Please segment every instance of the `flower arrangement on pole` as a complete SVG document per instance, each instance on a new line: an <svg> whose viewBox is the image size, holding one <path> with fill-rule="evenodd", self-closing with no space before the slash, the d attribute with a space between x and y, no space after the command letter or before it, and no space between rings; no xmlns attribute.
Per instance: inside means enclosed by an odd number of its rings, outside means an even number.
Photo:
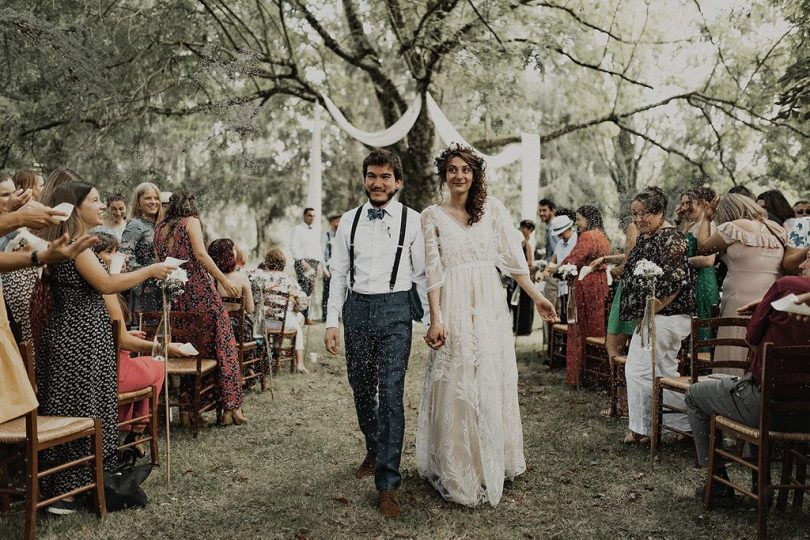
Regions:
<svg viewBox="0 0 810 540"><path fill-rule="evenodd" d="M577 322L576 299L576 281L579 271L577 266L569 263L559 266L557 273L561 278L568 282L568 297L566 305L566 316L568 324L574 324Z"/></svg>

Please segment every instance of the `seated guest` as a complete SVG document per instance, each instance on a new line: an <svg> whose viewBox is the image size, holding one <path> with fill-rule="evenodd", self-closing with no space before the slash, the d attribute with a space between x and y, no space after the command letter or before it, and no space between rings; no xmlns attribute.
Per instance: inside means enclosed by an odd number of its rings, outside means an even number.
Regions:
<svg viewBox="0 0 810 540"><path fill-rule="evenodd" d="M645 259L662 269L662 275L655 277L655 296L653 307L656 330L656 376L677 376L678 354L682 342L691 332L691 317L695 312L694 273L687 260L688 246L683 233L665 220L667 200L662 190L651 186L634 196L631 205L631 216L639 232L635 247L627 256L623 278L623 289L620 301L620 320L642 322L648 297L652 293L650 279L635 273L637 265ZM652 388L652 351L642 345L642 324L638 324L630 342L625 371L627 386L629 425L630 431L624 439L626 443L649 442ZM688 422L684 415L669 415L667 425L681 429L688 429ZM683 399L681 395L665 391L664 398L666 403L676 405Z"/></svg>
<svg viewBox="0 0 810 540"><path fill-rule="evenodd" d="M244 299L245 312L251 315L254 311L254 300L252 294L250 281L246 273L238 267L237 260L238 252L234 243L231 239L224 238L215 240L210 243L207 250L212 259L216 265L225 276L232 281L234 285L240 289L240 294L235 297ZM228 297L222 285L217 283L217 291L220 297Z"/></svg>
<svg viewBox="0 0 810 540"><path fill-rule="evenodd" d="M102 295L125 291L149 278L164 279L175 267L161 262L126 274L110 275L90 250L85 250L72 260L49 266L43 271L42 282L48 286L48 294L36 295L31 305L31 321L36 353L36 373L40 411L43 415L91 417L102 419L104 468L114 468L117 460L117 385L111 320ZM55 205L66 202L75 206L66 222L49 227L43 235L50 241L67 234L72 239L78 238L90 229L102 223L105 206L94 187L82 181L71 181L61 184L53 191L50 202ZM58 493L66 493L91 482L92 473L87 467L74 467L47 477L43 482L43 497L48 498ZM88 454L90 442L83 438L43 452L43 458L61 462L71 461ZM82 504L80 500L71 498L54 504L48 511L59 514L72 513Z"/></svg>
<svg viewBox="0 0 810 540"><path fill-rule="evenodd" d="M295 346L296 356L296 369L298 373L308 373L303 357L304 343L303 328L305 320L302 310L307 309L309 297L293 277L283 272L286 265L286 258L281 248L276 247L269 250L265 256L265 260L260 264L258 269L253 275L253 284L261 287L260 292L263 296L266 326L268 330L279 330L283 319L286 330L296 330ZM279 304L283 301L279 293L285 294L289 293L291 297L285 314Z"/></svg>
<svg viewBox="0 0 810 540"><path fill-rule="evenodd" d="M760 301L754 302L740 308L739 315L753 314L747 327L746 341L756 351L750 372L740 378L736 377L702 381L691 385L686 395L686 404L695 444L698 465L704 467L708 458L711 414L718 414L752 427L759 426L760 410L760 385L763 345L768 342L778 346L810 345L810 329L807 322L800 321L785 312L775 310L771 305L772 302L792 293L798 295L810 293L810 256L800 266L802 276L789 276L778 279L769 289ZM713 496L723 498L733 497L733 489L718 483L712 488ZM728 478L722 463L717 471L720 476ZM702 497L702 487L695 494Z"/></svg>

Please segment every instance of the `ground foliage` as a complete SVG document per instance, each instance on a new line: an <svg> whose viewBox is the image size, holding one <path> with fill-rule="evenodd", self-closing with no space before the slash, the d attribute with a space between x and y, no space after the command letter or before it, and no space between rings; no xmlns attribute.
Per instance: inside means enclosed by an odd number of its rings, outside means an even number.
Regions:
<svg viewBox="0 0 810 540"><path fill-rule="evenodd" d="M40 538L323 538L748 538L755 536L755 513L751 507L706 512L692 494L703 478L703 472L692 468L691 447L673 442L664 447L654 471L650 470L647 451L620 443L627 421L610 419L599 414L608 405L606 393L595 391L569 392L563 371L550 371L537 360L538 335L518 338L519 385L528 472L505 490L500 506L469 509L445 502L416 474L413 451L416 421L427 350L420 335L416 335L406 382L406 434L401 498L405 509L400 521L387 521L375 510L376 494L371 480L356 480L352 472L365 454L356 422L343 359L326 356L321 345L322 326L309 327L311 348L321 353L319 364L310 364L311 376L280 375L275 382L275 400L268 393L246 395L245 411L251 422L243 427L204 427L197 441L179 427L173 434L174 482L172 489L165 488L159 468L145 484L152 500L146 509L111 514L102 525L89 513L64 518L40 520ZM810 523L805 503L805 513L772 514L770 531L773 538L806 538ZM0 537L15 537L21 526L20 516L0 522Z"/></svg>

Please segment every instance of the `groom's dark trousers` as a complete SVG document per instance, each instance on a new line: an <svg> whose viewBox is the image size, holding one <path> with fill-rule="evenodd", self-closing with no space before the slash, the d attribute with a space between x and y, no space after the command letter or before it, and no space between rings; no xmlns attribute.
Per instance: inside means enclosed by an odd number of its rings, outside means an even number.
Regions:
<svg viewBox="0 0 810 540"><path fill-rule="evenodd" d="M378 490L391 490L399 487L402 478L399 471L405 424L403 403L404 381L411 346L412 326L408 291L367 295L350 292L343 307L343 315L348 377L353 393L359 425L364 436L367 450L376 456L375 484Z"/></svg>

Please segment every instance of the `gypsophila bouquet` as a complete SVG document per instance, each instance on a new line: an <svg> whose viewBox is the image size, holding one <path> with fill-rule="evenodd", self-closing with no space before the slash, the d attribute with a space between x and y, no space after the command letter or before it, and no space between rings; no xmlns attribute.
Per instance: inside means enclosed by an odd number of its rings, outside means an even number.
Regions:
<svg viewBox="0 0 810 540"><path fill-rule="evenodd" d="M566 264L559 266L557 272L563 280L564 279L573 278L577 277L578 273L578 269L576 265L572 264Z"/></svg>
<svg viewBox="0 0 810 540"><path fill-rule="evenodd" d="M181 268L177 268L171 272L167 278L161 282L161 286L166 293L169 299L182 295L185 292L184 287L188 279L188 275L185 269Z"/></svg>
<svg viewBox="0 0 810 540"><path fill-rule="evenodd" d="M660 276L663 276L663 270L656 264L646 259L642 259L636 263L633 274L636 276L640 276L649 279L653 279Z"/></svg>
<svg viewBox="0 0 810 540"><path fill-rule="evenodd" d="M650 292L646 299L644 312L640 328L641 345L644 350L652 350L653 345L655 338L655 326L654 322L655 310L655 292L656 278L663 275L663 270L656 264L646 259L641 259L636 265L632 274L641 278L650 290Z"/></svg>

